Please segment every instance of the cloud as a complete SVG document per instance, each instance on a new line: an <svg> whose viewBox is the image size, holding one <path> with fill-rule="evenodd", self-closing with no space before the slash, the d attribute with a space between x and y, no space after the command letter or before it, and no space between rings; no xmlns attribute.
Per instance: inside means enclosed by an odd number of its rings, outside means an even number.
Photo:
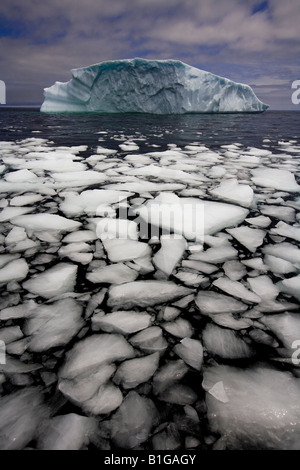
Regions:
<svg viewBox="0 0 300 470"><path fill-rule="evenodd" d="M300 79L298 60L300 45L299 27L300 11L300 0L269 0L263 4L269 8L258 8L262 2L255 0L84 0L7 0L2 0L0 4L0 79L6 80L8 101L14 102L16 96L20 99L24 87L23 102L41 102L43 87L49 86L56 80L64 81L70 79L70 69L106 60L140 56L160 59L177 58L194 66L205 69L238 81L256 85L258 92L268 93L264 87L273 85L273 92L268 94L270 104L280 102L282 106L283 88L293 80ZM285 106L291 106L289 99ZM4 32L1 38L1 25ZM285 97L290 92L285 90Z"/></svg>

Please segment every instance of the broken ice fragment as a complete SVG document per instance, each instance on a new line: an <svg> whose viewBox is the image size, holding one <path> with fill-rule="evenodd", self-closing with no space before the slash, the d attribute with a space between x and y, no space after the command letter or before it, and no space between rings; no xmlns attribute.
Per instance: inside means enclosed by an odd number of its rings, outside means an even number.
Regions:
<svg viewBox="0 0 300 470"><path fill-rule="evenodd" d="M23 288L30 292L45 298L49 299L67 292L73 292L76 280L77 271L78 267L76 265L65 263L60 263L41 273L34 276L23 283Z"/></svg>
<svg viewBox="0 0 300 470"><path fill-rule="evenodd" d="M118 368L113 380L117 384L121 384L125 389L134 388L140 384L149 380L153 375L158 368L159 358L159 353L157 352L150 355L124 361Z"/></svg>
<svg viewBox="0 0 300 470"><path fill-rule="evenodd" d="M133 357L134 353L133 349L123 336L116 334L96 334L76 343L72 349L67 354L66 360L59 373L60 377L63 378L72 379L81 374L89 370L91 373L101 365L123 360Z"/></svg>
<svg viewBox="0 0 300 470"><path fill-rule="evenodd" d="M233 331L211 324L207 324L203 332L203 344L206 350L212 354L220 357L224 359L236 359L249 358L254 355L254 349L250 346L241 338Z"/></svg>
<svg viewBox="0 0 300 470"><path fill-rule="evenodd" d="M145 329L151 325L151 318L149 314L140 312L130 311L114 311L116 312L109 313L105 315L93 315L92 320L93 329L97 330L101 329L102 331L118 333L123 334L130 334Z"/></svg>
<svg viewBox="0 0 300 470"><path fill-rule="evenodd" d="M258 247L262 245L265 237L266 236L266 232L260 229L253 229L246 226L242 226L237 228L227 229L227 232L231 234L235 238L250 251L254 253Z"/></svg>
<svg viewBox="0 0 300 470"><path fill-rule="evenodd" d="M141 397L139 394L134 391L130 391L117 411L113 416L110 423L111 431L111 436L114 444L118 447L128 449L132 449L139 446L139 445L147 440L152 428L156 421L157 411L152 401L148 398Z"/></svg>
<svg viewBox="0 0 300 470"><path fill-rule="evenodd" d="M180 298L191 293L193 291L188 288L180 286L170 281L144 280L146 281L137 281L111 287L109 290L108 306L113 307L119 307L128 309L136 306L143 307L151 306Z"/></svg>
<svg viewBox="0 0 300 470"><path fill-rule="evenodd" d="M169 277L177 264L181 259L187 247L187 244L184 238L171 236L161 236L161 247L159 251L155 254L153 258L153 262L157 269L158 269L164 273Z"/></svg>
<svg viewBox="0 0 300 470"><path fill-rule="evenodd" d="M201 313L205 315L217 314L228 313L239 313L243 312L247 309L247 305L229 296L211 291L199 291L196 297L195 301Z"/></svg>
<svg viewBox="0 0 300 470"><path fill-rule="evenodd" d="M197 340L189 338L184 338L181 342L174 347L174 352L190 366L197 370L201 370L203 358L203 348L201 342Z"/></svg>

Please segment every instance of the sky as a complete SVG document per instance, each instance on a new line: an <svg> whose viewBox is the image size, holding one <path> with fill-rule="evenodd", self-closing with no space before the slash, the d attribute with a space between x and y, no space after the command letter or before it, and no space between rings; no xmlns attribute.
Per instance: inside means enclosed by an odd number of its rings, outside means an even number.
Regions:
<svg viewBox="0 0 300 470"><path fill-rule="evenodd" d="M40 105L43 100L43 89L52 85L56 81L68 81L71 77L70 70L104 61L140 57L151 59L177 59L196 67L251 86L259 99L270 105L270 109L300 110L300 105L292 104L292 83L300 78L300 0L75 0L0 0L0 79L6 83L6 105Z"/></svg>

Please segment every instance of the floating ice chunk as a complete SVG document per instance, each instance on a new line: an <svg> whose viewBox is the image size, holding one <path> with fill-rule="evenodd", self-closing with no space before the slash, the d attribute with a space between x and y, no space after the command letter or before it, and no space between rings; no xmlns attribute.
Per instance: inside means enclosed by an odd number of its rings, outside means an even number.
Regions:
<svg viewBox="0 0 300 470"><path fill-rule="evenodd" d="M117 153L117 151L113 149L108 149L101 146L98 146L97 149L97 154L104 155L113 155Z"/></svg>
<svg viewBox="0 0 300 470"><path fill-rule="evenodd" d="M194 253L189 256L189 260L198 260L205 263L217 264L222 263L226 261L231 260L237 257L238 253L236 249L229 245L228 246L224 245L226 246L214 247L208 249L203 252L198 253Z"/></svg>
<svg viewBox="0 0 300 470"><path fill-rule="evenodd" d="M300 300L300 274L298 274L298 275L288 279L285 279L281 281L276 284L280 290L280 292L281 292L285 293L294 297L298 300Z"/></svg>
<svg viewBox="0 0 300 470"><path fill-rule="evenodd" d="M256 185L269 188L272 188L289 192L300 192L300 187L297 183L294 175L290 171L271 168L259 168L251 170L252 176L252 180Z"/></svg>
<svg viewBox="0 0 300 470"><path fill-rule="evenodd" d="M279 221L276 226L270 230L270 234L274 234L282 236L289 238L291 238L299 242L300 242L300 226L298 227L289 225L282 221Z"/></svg>
<svg viewBox="0 0 300 470"><path fill-rule="evenodd" d="M118 368L113 380L117 384L121 384L124 389L128 389L137 387L140 384L148 381L153 375L158 368L159 358L159 354L160 353L156 352L150 355L124 361Z"/></svg>
<svg viewBox="0 0 300 470"><path fill-rule="evenodd" d="M248 333L252 340L256 342L257 343L264 344L271 347L276 348L280 345L279 344L273 336L258 328L252 330Z"/></svg>
<svg viewBox="0 0 300 470"><path fill-rule="evenodd" d="M77 271L78 267L76 265L65 263L60 263L31 278L23 283L23 288L35 294L48 299L69 292L73 292L76 280Z"/></svg>
<svg viewBox="0 0 300 470"><path fill-rule="evenodd" d="M119 388L115 386L111 383L107 383L100 386L96 394L90 399L85 402L82 407L86 413L96 415L102 414L106 414L110 413L116 409L120 406L123 400L123 396Z"/></svg>
<svg viewBox="0 0 300 470"><path fill-rule="evenodd" d="M173 360L168 362L164 365L160 367L158 371L155 374L153 378L153 388L154 394L158 395L165 390L169 388L174 384L179 381L185 376L189 369L183 360L179 359L180 360Z"/></svg>
<svg viewBox="0 0 300 470"><path fill-rule="evenodd" d="M45 89L45 99L40 111L47 112L88 112L95 111L104 113L137 112L159 114L179 114L193 112L263 112L268 106L259 101L250 87L196 68L177 60L148 60L140 58L129 59L114 61L108 61L82 68L72 70L72 79L66 83L56 82L52 87Z"/></svg>
<svg viewBox="0 0 300 470"><path fill-rule="evenodd" d="M53 172L65 173L66 172L84 171L87 167L84 163L74 162L69 158L67 159L61 158L58 159L32 160L20 164L19 167L24 168L31 170L39 170L39 169L48 171Z"/></svg>
<svg viewBox="0 0 300 470"><path fill-rule="evenodd" d="M202 366L203 358L203 348L201 342L197 340L189 338L183 338L181 342L174 347L174 352L187 364L200 372Z"/></svg>
<svg viewBox="0 0 300 470"><path fill-rule="evenodd" d="M38 449L45 450L56 450L54 451L63 450L80 450L90 443L90 437L96 434L96 421L92 418L81 416L74 413L71 413L60 416L55 416L44 425L41 432L38 437Z"/></svg>
<svg viewBox="0 0 300 470"><path fill-rule="evenodd" d="M134 391L130 391L119 408L110 421L111 435L114 445L120 448L131 449L137 447L148 439L151 430L157 420L157 411L152 401L148 398L141 397L139 394Z"/></svg>
<svg viewBox="0 0 300 470"><path fill-rule="evenodd" d="M252 278L247 278L247 281L251 287L251 288L261 299L266 300L274 300L277 296L279 293L279 288L275 285L273 283L270 277L266 275L262 275Z"/></svg>
<svg viewBox="0 0 300 470"><path fill-rule="evenodd" d="M239 184L236 179L229 179L224 181L216 188L210 191L212 195L227 202L237 204L245 207L249 207L252 205L253 199L254 194L252 189L249 185Z"/></svg>
<svg viewBox="0 0 300 470"><path fill-rule="evenodd" d="M227 229L228 234L229 233L235 238L244 246L250 251L254 253L258 247L262 245L264 241L264 237L266 236L266 232L260 229L253 229L246 226L242 226L237 228Z"/></svg>
<svg viewBox="0 0 300 470"><path fill-rule="evenodd" d="M247 150L247 154L253 156L258 156L265 157L271 155L272 153L271 151L264 149L252 147Z"/></svg>
<svg viewBox="0 0 300 470"><path fill-rule="evenodd" d="M286 206L270 205L260 205L259 209L262 214L282 220L285 222L294 222L295 220L295 211L296 210L291 207Z"/></svg>
<svg viewBox="0 0 300 470"><path fill-rule="evenodd" d="M138 239L138 227L136 222L125 219L118 219L104 218L99 221L97 225L96 232L99 238L104 234L108 234L112 238L118 238L136 240Z"/></svg>
<svg viewBox="0 0 300 470"><path fill-rule="evenodd" d="M126 262L127 266L131 268L136 270L139 274L144 275L154 271L154 268L150 259L148 256L144 257L135 259L130 262Z"/></svg>
<svg viewBox="0 0 300 470"><path fill-rule="evenodd" d="M97 269L91 272L87 273L86 278L91 282L95 283L118 284L122 284L133 281L138 277L138 272L122 263L115 263L117 264L108 265Z"/></svg>
<svg viewBox="0 0 300 470"><path fill-rule="evenodd" d="M214 323L234 330L238 330L247 329L251 327L252 323L251 319L245 318L235 318L232 313L219 313L215 315L211 315L212 319Z"/></svg>
<svg viewBox="0 0 300 470"><path fill-rule="evenodd" d="M5 238L5 244L7 245L17 243L26 239L27 239L27 236L24 228L20 227L13 227L12 229Z"/></svg>
<svg viewBox="0 0 300 470"><path fill-rule="evenodd" d="M40 214L23 215L15 218L10 222L17 226L24 227L28 231L44 231L53 230L57 231L66 232L72 231L76 229L81 226L81 222L74 221L55 214L43 213L38 213Z"/></svg>
<svg viewBox="0 0 300 470"><path fill-rule="evenodd" d="M163 310L163 319L168 322L174 320L180 315L181 311L181 310L175 307L170 306L166 306Z"/></svg>
<svg viewBox="0 0 300 470"><path fill-rule="evenodd" d="M211 291L199 291L196 297L195 301L200 311L204 315L218 314L227 313L239 313L243 312L247 309L247 305L229 296Z"/></svg>
<svg viewBox="0 0 300 470"><path fill-rule="evenodd" d="M182 318L178 318L178 319L172 322L168 322L164 323L161 324L162 328L170 334L176 337L180 338L191 337L193 333L193 329L191 325L187 320Z"/></svg>
<svg viewBox="0 0 300 470"><path fill-rule="evenodd" d="M267 266L271 272L272 271L275 274L287 274L292 273L297 271L297 268L290 262L275 256L265 254L264 258L264 262Z"/></svg>
<svg viewBox="0 0 300 470"><path fill-rule="evenodd" d="M259 296L250 291L241 283L237 281L233 281L225 276L217 279L211 284L222 290L228 294L248 302L254 303L258 303L262 300Z"/></svg>
<svg viewBox="0 0 300 470"><path fill-rule="evenodd" d="M121 201L129 197L134 194L124 191L113 190L105 189L95 189L81 192L79 195L71 195L66 197L64 202L61 203L60 208L65 215L69 217L75 216L79 216L85 213L89 215L95 215L97 211L98 206L107 206Z"/></svg>
<svg viewBox="0 0 300 470"><path fill-rule="evenodd" d="M32 248L36 249L37 248L41 245L39 243L27 238L25 240L21 241L14 245L9 247L9 249L11 253L20 252L26 251L31 249Z"/></svg>
<svg viewBox="0 0 300 470"><path fill-rule="evenodd" d="M111 239L104 236L102 238L103 245L106 252L110 261L114 263L133 260L137 258L145 257L148 256L149 258L152 252L150 246L146 243L128 239Z"/></svg>
<svg viewBox="0 0 300 470"><path fill-rule="evenodd" d="M4 267L6 265L11 261L16 259L20 257L20 254L0 254L0 268Z"/></svg>
<svg viewBox="0 0 300 470"><path fill-rule="evenodd" d="M23 169L11 172L10 172L5 175L4 178L7 182L13 183L28 182L37 182L38 180L38 176L32 172L26 169Z"/></svg>
<svg viewBox="0 0 300 470"><path fill-rule="evenodd" d="M222 381L229 402L224 403L209 394L206 395L206 402L208 410L208 419L212 432L221 434L224 448L228 450L248 449L277 450L294 450L299 448L299 428L300 416L299 397L300 387L299 380L295 378L288 372L279 371L259 365L244 369L222 365L211 367L205 370L203 386L209 391L216 383Z"/></svg>
<svg viewBox="0 0 300 470"><path fill-rule="evenodd" d="M196 174L191 174L185 171L172 169L173 168L167 168L163 166L159 166L151 164L152 165L147 165L140 168L136 168L127 170L125 170L125 174L129 175L147 177L154 177L158 179L163 181L168 180L166 181L172 180L181 182L182 181L189 182L193 182L198 181L199 183L202 179Z"/></svg>
<svg viewBox="0 0 300 470"><path fill-rule="evenodd" d="M13 306L5 308L0 311L0 320L4 321L7 320L13 319L26 318L33 309L35 309L37 304L33 301L32 300L28 302L23 302L23 303L16 306Z"/></svg>
<svg viewBox="0 0 300 470"><path fill-rule="evenodd" d="M60 370L59 374L61 378L70 379L76 378L80 374L90 371L91 374L101 366L116 361L121 361L134 356L134 352L133 349L123 336L116 334L95 334L75 344L75 346L67 353L67 357L65 363Z"/></svg>
<svg viewBox="0 0 300 470"><path fill-rule="evenodd" d="M293 353L298 346L299 348L300 328L300 319L299 314L287 313L283 313L285 314L267 315L263 316L259 321L269 328L269 330L272 331L281 342L286 350L284 355L291 358Z"/></svg>
<svg viewBox="0 0 300 470"><path fill-rule="evenodd" d="M91 251L91 246L88 244L84 242L74 242L61 247L58 251L59 256L63 257L73 253L87 252Z"/></svg>
<svg viewBox="0 0 300 470"><path fill-rule="evenodd" d="M258 271L263 272L267 272L268 270L268 266L265 265L260 257L256 257L246 260L242 260L241 263L246 266Z"/></svg>
<svg viewBox="0 0 300 470"><path fill-rule="evenodd" d="M203 331L203 337L202 335L203 344L206 350L210 353L218 356L224 359L236 359L249 358L254 355L254 349L241 338L233 331L211 324L208 324Z"/></svg>
<svg viewBox="0 0 300 470"><path fill-rule="evenodd" d="M123 159L135 165L136 164L143 164L141 165L149 164L153 161L152 160L149 156L142 154L136 154L132 155L128 155Z"/></svg>
<svg viewBox="0 0 300 470"><path fill-rule="evenodd" d="M35 192L51 196L55 196L56 193L54 189L52 188L50 183L46 185L42 183L36 182L38 183L30 183L26 182L22 183L14 183L16 182L11 183L3 181L0 181L0 193L16 193L18 194L24 192Z"/></svg>
<svg viewBox="0 0 300 470"><path fill-rule="evenodd" d="M58 389L71 401L75 404L81 406L85 402L93 397L97 392L102 385L106 383L115 372L116 370L116 366L112 364L105 364L100 366L91 374L88 369L82 374L80 374L72 380L59 378Z"/></svg>
<svg viewBox="0 0 300 470"><path fill-rule="evenodd" d="M38 429L42 421L46 418L48 413L43 404L43 399L40 389L31 387L23 389L0 398L0 446L1 450L22 450L29 442L38 437Z"/></svg>
<svg viewBox="0 0 300 470"><path fill-rule="evenodd" d="M137 306L141 307L141 308L166 302L180 298L193 292L191 289L180 286L170 281L156 281L146 280L144 281L137 281L128 283L118 286L114 286L109 289L109 294L108 305L111 307L122 307L128 309Z"/></svg>
<svg viewBox="0 0 300 470"><path fill-rule="evenodd" d="M2 284L6 284L11 281L20 281L26 278L29 270L29 267L25 259L21 258L20 259L16 259L10 262L0 269L0 285Z"/></svg>
<svg viewBox="0 0 300 470"><path fill-rule="evenodd" d="M23 337L24 336L19 326L10 326L6 327L2 327L0 330L0 340L7 344L11 342L15 341Z"/></svg>
<svg viewBox="0 0 300 470"><path fill-rule="evenodd" d="M219 269L218 268L218 267L208 263L196 260L190 259L185 259L187 260L183 260L181 264L183 268L187 268L202 272L206 274L211 274Z"/></svg>
<svg viewBox="0 0 300 470"><path fill-rule="evenodd" d="M223 403L227 403L229 400L225 390L224 387L223 381L221 381L216 383L208 390L207 390L212 396Z"/></svg>
<svg viewBox="0 0 300 470"><path fill-rule="evenodd" d="M18 196L17 196L11 199L10 204L12 206L26 206L33 205L38 202L42 201L44 199L42 195L34 194L24 194L26 195Z"/></svg>
<svg viewBox="0 0 300 470"><path fill-rule="evenodd" d="M119 145L120 149L124 151L125 152L135 151L139 150L139 146L137 145L133 142L134 143L127 143L121 144Z"/></svg>
<svg viewBox="0 0 300 470"><path fill-rule="evenodd" d="M1 211L0 216L0 222L4 222L9 221L14 218L33 211L35 207L6 207Z"/></svg>
<svg viewBox="0 0 300 470"><path fill-rule="evenodd" d="M183 271L178 271L174 276L187 286L194 287L198 286L209 280L208 278L202 275L197 275L199 274Z"/></svg>
<svg viewBox="0 0 300 470"><path fill-rule="evenodd" d="M147 328L133 336L128 340L133 346L138 348L147 353L160 352L164 351L168 346L168 342L164 339L161 328L157 326L154 326Z"/></svg>
<svg viewBox="0 0 300 470"><path fill-rule="evenodd" d="M237 281L244 277L245 276L247 272L245 267L239 261L235 260L229 260L224 263L223 268L225 273L227 277L233 281Z"/></svg>
<svg viewBox="0 0 300 470"><path fill-rule="evenodd" d="M245 221L250 224L258 227L265 228L269 226L271 222L271 219L268 217L262 216L259 216L251 218L246 218Z"/></svg>
<svg viewBox="0 0 300 470"><path fill-rule="evenodd" d="M170 423L165 429L159 432L152 437L152 448L156 451L160 450L167 451L179 449L182 445L180 436L176 427L175 423ZM187 448L193 448L193 438L191 438L190 446L187 446ZM200 444L200 440L199 442L198 446Z"/></svg>
<svg viewBox="0 0 300 470"><path fill-rule="evenodd" d="M52 173L52 178L58 183L56 187L65 187L72 186L76 187L87 186L102 183L107 180L106 175L92 170L87 170L85 171L78 171L58 173Z"/></svg>
<svg viewBox="0 0 300 470"><path fill-rule="evenodd" d="M113 183L106 186L107 190L112 190L129 191L134 193L143 194L147 192L151 192L158 191L156 192L167 191L179 191L185 188L186 186L185 184L175 183L157 183L149 181L145 181L141 182L138 180L135 182L130 182L132 181L117 183ZM1 191L1 184L0 186L0 193Z"/></svg>
<svg viewBox="0 0 300 470"><path fill-rule="evenodd" d="M298 267L300 267L300 249L296 246L290 243L285 242L274 245L269 244L263 247L262 250L263 253L268 254L275 256L279 258L290 262Z"/></svg>
<svg viewBox="0 0 300 470"><path fill-rule="evenodd" d="M184 238L167 235L161 237L161 247L159 251L155 254L153 258L153 262L157 269L158 269L164 273L168 276L170 276L178 262L181 260L184 253L187 247L187 244Z"/></svg>
<svg viewBox="0 0 300 470"><path fill-rule="evenodd" d="M151 325L151 316L146 313L137 312L133 311L117 311L103 315L97 315L97 314L92 317L92 323L94 331L99 329L106 332L110 332L123 334L127 335L145 329Z"/></svg>
<svg viewBox="0 0 300 470"><path fill-rule="evenodd" d="M243 208L228 204L191 198L180 198L174 194L162 194L139 208L134 210L145 223L166 229L168 233L173 232L181 235L189 240L203 241L203 235L216 233L226 227L234 226L242 222L248 214L247 210Z"/></svg>
<svg viewBox="0 0 300 470"><path fill-rule="evenodd" d="M197 400L197 395L194 390L192 390L189 386L182 384L178 384L174 383L170 388L168 388L159 394L158 399L165 402L184 406L186 405L190 405Z"/></svg>
<svg viewBox="0 0 300 470"><path fill-rule="evenodd" d="M62 241L64 243L81 243L81 242L85 243L90 241L94 241L98 238L92 230L78 230L78 231L70 233L65 236Z"/></svg>
<svg viewBox="0 0 300 470"><path fill-rule="evenodd" d="M30 336L29 349L35 352L41 352L46 351L53 347L65 345L74 337L83 326L83 321L81 317L82 307L73 299L64 299L49 305L41 305L29 313L30 317L26 322L23 330L26 335Z"/></svg>

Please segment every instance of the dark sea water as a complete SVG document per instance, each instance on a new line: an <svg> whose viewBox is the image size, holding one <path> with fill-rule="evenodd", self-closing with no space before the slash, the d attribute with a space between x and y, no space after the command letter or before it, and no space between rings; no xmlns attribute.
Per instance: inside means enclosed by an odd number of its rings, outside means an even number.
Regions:
<svg viewBox="0 0 300 470"><path fill-rule="evenodd" d="M108 132L103 136L103 145L109 148L118 148L118 139L124 134L127 138L131 137L135 139L142 136L147 139L140 142L140 152L148 151L149 146L155 144L162 148L171 143L181 146L189 144L196 141L213 148L220 145L238 142L245 146L261 147L264 138L270 139L270 148L280 140L298 139L300 135L300 112L280 111L270 111L260 114L198 114L176 115L120 114L46 114L40 113L39 109L10 109L0 108L0 140L19 140L31 137L39 137L52 140L55 145L77 145L84 144L92 147L97 145L99 137L98 132Z"/></svg>

